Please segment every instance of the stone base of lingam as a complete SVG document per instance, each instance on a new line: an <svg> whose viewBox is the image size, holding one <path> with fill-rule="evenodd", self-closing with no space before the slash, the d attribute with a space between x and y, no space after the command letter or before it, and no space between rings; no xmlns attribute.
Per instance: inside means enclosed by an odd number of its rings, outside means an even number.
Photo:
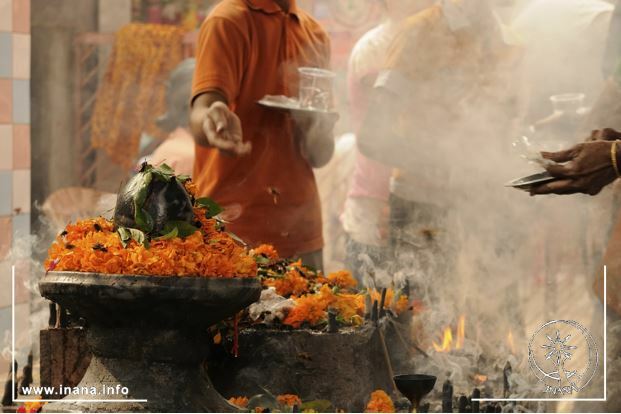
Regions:
<svg viewBox="0 0 621 414"><path fill-rule="evenodd" d="M238 357L220 355L209 360L210 375L217 389L226 397L239 396L251 396L268 392L275 395L291 393L300 396L303 401L330 400L334 407L349 412L363 412L370 393L377 389L392 390L391 375L385 361L378 329L370 323L357 328L340 329L337 334L308 330L284 330L263 328L242 330L239 335L239 350Z"/></svg>
<svg viewBox="0 0 621 414"><path fill-rule="evenodd" d="M213 387L203 364L206 357L208 343L207 328L221 320L234 314L259 298L261 287L258 279L233 279L185 277L133 276L69 272L50 272L39 284L40 294L84 318L87 324L86 339L92 358L84 376L78 385L64 394L62 400L44 405L44 412L226 412L239 411L236 407L228 403Z"/></svg>

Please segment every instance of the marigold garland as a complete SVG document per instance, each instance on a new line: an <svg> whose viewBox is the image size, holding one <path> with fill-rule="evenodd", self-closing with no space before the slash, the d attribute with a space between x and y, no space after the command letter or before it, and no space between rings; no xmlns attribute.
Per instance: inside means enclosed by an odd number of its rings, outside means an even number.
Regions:
<svg viewBox="0 0 621 414"><path fill-rule="evenodd" d="M365 412L370 413L395 413L395 408L392 400L385 391L381 390L377 390L372 393L370 399L366 407Z"/></svg>
<svg viewBox="0 0 621 414"><path fill-rule="evenodd" d="M149 249L133 240L124 248L111 221L101 217L94 219L83 220L68 225L65 231L58 236L50 248L44 265L46 269L53 268L58 271L69 271L92 272L111 274L122 274L176 276L231 277L249 277L256 276L257 266L254 258L227 233L217 230L217 220L205 218L205 209L194 207L195 216L201 224L200 230L185 238L176 237L168 240L152 240Z"/></svg>
<svg viewBox="0 0 621 414"><path fill-rule="evenodd" d="M170 72L183 58L183 40L184 30L176 26L166 25L131 23L120 29L116 34L111 56L104 76L97 92L91 123L93 147L104 149L112 161L127 168L131 167L137 154L141 134L145 132L153 136L161 136L162 132L155 126L155 118L165 111L165 82Z"/></svg>

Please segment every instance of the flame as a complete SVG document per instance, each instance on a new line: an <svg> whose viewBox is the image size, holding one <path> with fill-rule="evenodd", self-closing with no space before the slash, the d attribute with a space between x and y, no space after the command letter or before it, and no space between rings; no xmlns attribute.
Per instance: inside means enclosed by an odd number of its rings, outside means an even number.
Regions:
<svg viewBox="0 0 621 414"><path fill-rule="evenodd" d="M465 331L465 315L461 315L459 318L457 328L457 337L456 342L455 349L462 349L464 345Z"/></svg>
<svg viewBox="0 0 621 414"><path fill-rule="evenodd" d="M452 332L450 327L446 327L444 331L442 343L442 345L438 345L435 341L432 344L436 352L448 352L451 350L451 346L453 341Z"/></svg>
<svg viewBox="0 0 621 414"><path fill-rule="evenodd" d="M515 355L516 353L515 345L513 336L512 331L513 330L509 330L506 340L508 347L511 353L511 354Z"/></svg>
<svg viewBox="0 0 621 414"><path fill-rule="evenodd" d="M488 377L487 375L481 374L475 374L473 377L474 382L478 385L482 385L483 384L487 381Z"/></svg>
<svg viewBox="0 0 621 414"><path fill-rule="evenodd" d="M465 331L465 316L461 315L458 320L456 334L455 342L453 344L453 332L450 326L445 327L443 333L441 346L434 341L433 340L432 345L436 352L449 352L452 350L457 350L462 349L464 345Z"/></svg>

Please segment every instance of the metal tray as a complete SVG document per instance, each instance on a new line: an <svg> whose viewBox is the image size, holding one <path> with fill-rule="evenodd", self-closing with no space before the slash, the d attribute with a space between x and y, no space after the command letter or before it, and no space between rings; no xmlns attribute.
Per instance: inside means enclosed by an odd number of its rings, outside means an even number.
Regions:
<svg viewBox="0 0 621 414"><path fill-rule="evenodd" d="M282 95L267 95L257 102L260 105L267 108L292 112L307 113L307 114L312 113L336 116L338 116L338 113L333 111L327 111L309 108L301 108L298 99L284 96Z"/></svg>
<svg viewBox="0 0 621 414"><path fill-rule="evenodd" d="M555 181L557 178L551 175L547 172L542 172L515 179L504 185L507 187L511 187L523 190L528 190L535 185L537 185L553 181Z"/></svg>

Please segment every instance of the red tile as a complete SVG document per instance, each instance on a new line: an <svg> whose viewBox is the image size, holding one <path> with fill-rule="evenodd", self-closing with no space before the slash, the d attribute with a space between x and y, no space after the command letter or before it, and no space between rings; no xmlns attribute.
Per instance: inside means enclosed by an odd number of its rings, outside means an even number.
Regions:
<svg viewBox="0 0 621 414"><path fill-rule="evenodd" d="M31 163L31 152L30 129L30 125L20 124L13 124L13 169L30 169Z"/></svg>
<svg viewBox="0 0 621 414"><path fill-rule="evenodd" d="M30 33L30 0L13 0L13 31L19 33Z"/></svg>
<svg viewBox="0 0 621 414"><path fill-rule="evenodd" d="M0 79L0 123L12 123L12 81L8 79Z"/></svg>
<svg viewBox="0 0 621 414"><path fill-rule="evenodd" d="M0 217L0 260L4 259L7 255L10 249L12 241L12 221L10 217Z"/></svg>

